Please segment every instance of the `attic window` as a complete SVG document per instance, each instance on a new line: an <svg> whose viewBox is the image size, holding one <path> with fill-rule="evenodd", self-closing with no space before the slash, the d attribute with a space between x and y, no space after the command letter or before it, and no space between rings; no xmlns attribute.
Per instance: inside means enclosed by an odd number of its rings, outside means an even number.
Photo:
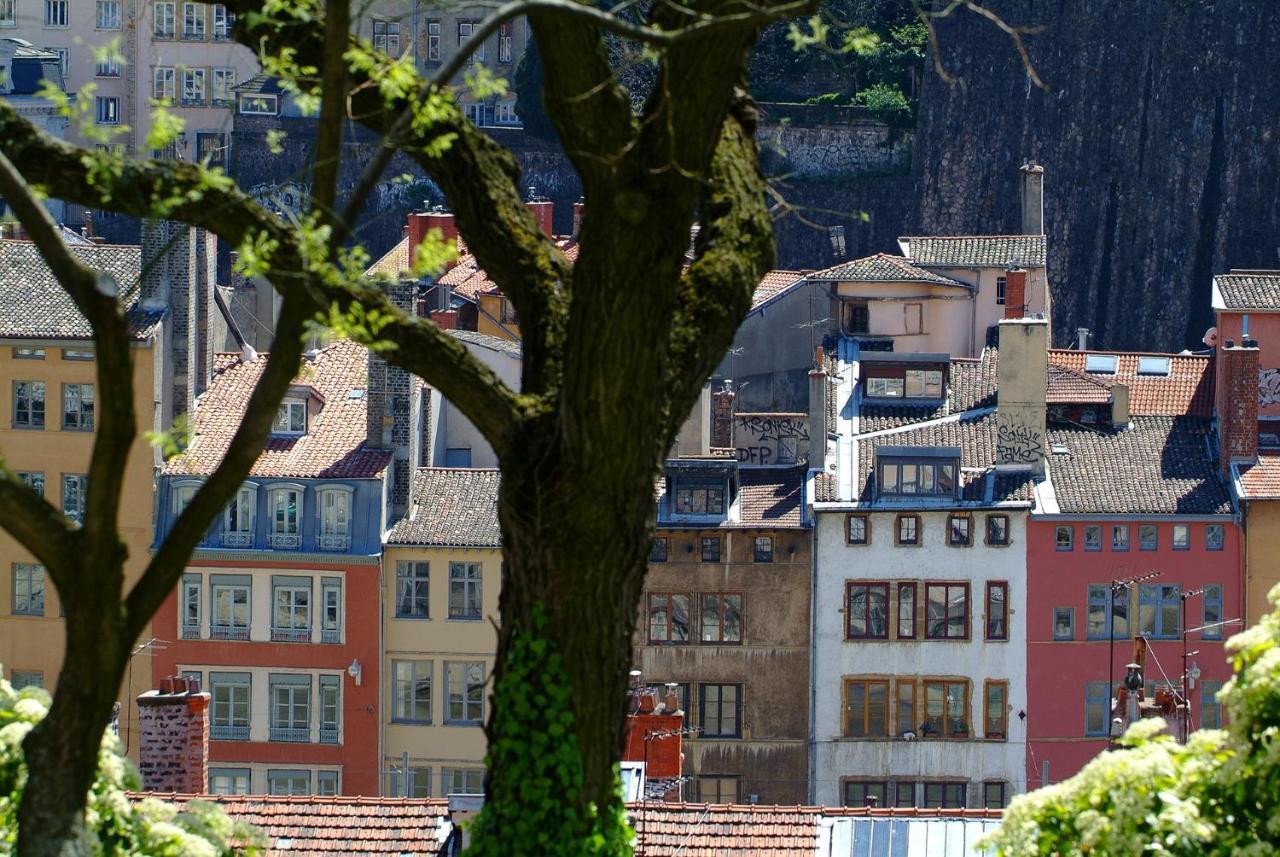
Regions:
<svg viewBox="0 0 1280 857"><path fill-rule="evenodd" d="M298 435L306 433L306 401L299 399L286 399L281 404L271 430L276 434L283 434Z"/></svg>
<svg viewBox="0 0 1280 857"><path fill-rule="evenodd" d="M678 487L675 494L676 513L681 514L724 514L724 488L702 487Z"/></svg>
<svg viewBox="0 0 1280 857"><path fill-rule="evenodd" d="M1109 355L1091 354L1086 357L1085 370L1087 372L1097 374L1113 374L1116 372L1118 359L1115 355Z"/></svg>
<svg viewBox="0 0 1280 857"><path fill-rule="evenodd" d="M1063 444L1053 444L1051 448L1054 455L1062 455L1069 454L1069 449L1067 445Z"/></svg>
<svg viewBox="0 0 1280 857"><path fill-rule="evenodd" d="M1166 376L1170 374L1171 361L1169 357L1149 356L1139 357L1138 370L1138 375L1155 375Z"/></svg>
<svg viewBox="0 0 1280 857"><path fill-rule="evenodd" d="M351 389L348 394L348 399L354 400L358 400L364 397L365 393L365 389Z"/></svg>
<svg viewBox="0 0 1280 857"><path fill-rule="evenodd" d="M1084 358L1084 372L1092 372L1096 375L1115 375L1116 371L1116 358L1115 354L1089 354L1089 356Z"/></svg>
<svg viewBox="0 0 1280 857"><path fill-rule="evenodd" d="M883 496L923 495L954 496L956 487L957 462L953 460L919 459L890 459L880 461L878 470L879 480L879 493Z"/></svg>
<svg viewBox="0 0 1280 857"><path fill-rule="evenodd" d="M1267 449L1280 449L1280 433L1272 432L1260 432L1258 436L1259 447Z"/></svg>

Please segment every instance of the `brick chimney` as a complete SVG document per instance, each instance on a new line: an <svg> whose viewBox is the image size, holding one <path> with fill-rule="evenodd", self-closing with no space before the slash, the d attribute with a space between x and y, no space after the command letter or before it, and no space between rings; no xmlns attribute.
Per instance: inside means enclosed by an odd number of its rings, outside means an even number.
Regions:
<svg viewBox="0 0 1280 857"><path fill-rule="evenodd" d="M1258 396L1259 350L1256 340L1244 339L1239 346L1229 339L1218 351L1217 358L1221 362L1216 398L1216 405L1220 442L1220 459L1222 470L1227 472L1232 461L1255 462L1258 452Z"/></svg>
<svg viewBox="0 0 1280 857"><path fill-rule="evenodd" d="M437 310L430 313L430 319L438 325L441 329L450 330L454 330L458 328L458 310Z"/></svg>
<svg viewBox="0 0 1280 857"><path fill-rule="evenodd" d="M814 366L809 373L809 467L813 469L826 470L827 437L828 377L826 370L824 348L818 345L815 354Z"/></svg>
<svg viewBox="0 0 1280 857"><path fill-rule="evenodd" d="M1026 314L1027 300L1026 289L1027 271L1019 265L1005 271L1005 298L1004 319L1020 319Z"/></svg>
<svg viewBox="0 0 1280 857"><path fill-rule="evenodd" d="M553 237L553 222L554 202L544 199L532 199L526 203L538 223L540 229L549 237Z"/></svg>
<svg viewBox="0 0 1280 857"><path fill-rule="evenodd" d="M733 446L732 430L733 424L735 394L732 379L725 379L722 388L712 392L710 444L711 448L729 448Z"/></svg>
<svg viewBox="0 0 1280 857"><path fill-rule="evenodd" d="M579 239L585 206L585 202L583 198L579 198L573 205L572 237L575 241Z"/></svg>
<svg viewBox="0 0 1280 857"><path fill-rule="evenodd" d="M678 700L670 698L660 699L657 689L645 688L632 692L639 696L633 702L634 711L629 712L626 721L623 761L642 762L646 765L646 780L679 780L682 770L682 747L683 711L673 706ZM663 705L662 711L657 711L659 700Z"/></svg>
<svg viewBox="0 0 1280 857"><path fill-rule="evenodd" d="M432 229L439 230L445 243L452 242L456 249L459 234L454 214L440 207L436 207L430 211L409 213L407 221L409 242L408 258L411 265L418 247ZM456 260L448 263L440 273L443 274L456 264Z"/></svg>
<svg viewBox="0 0 1280 857"><path fill-rule="evenodd" d="M1022 222L1022 235L1044 235L1043 189L1044 185L1044 167L1033 162L1029 162L1020 167L1020 187Z"/></svg>
<svg viewBox="0 0 1280 857"><path fill-rule="evenodd" d="M996 467L1003 469L1030 469L1037 475L1043 475L1045 462L1046 424L1047 356L1049 330L1048 322L1042 318L1003 319L999 324L999 357L996 426Z"/></svg>
<svg viewBox="0 0 1280 857"><path fill-rule="evenodd" d="M137 698L139 713L139 766L144 789L148 791L202 794L206 792L209 742L208 713L210 694L200 691L199 681L177 677L161 679L159 689L145 692Z"/></svg>

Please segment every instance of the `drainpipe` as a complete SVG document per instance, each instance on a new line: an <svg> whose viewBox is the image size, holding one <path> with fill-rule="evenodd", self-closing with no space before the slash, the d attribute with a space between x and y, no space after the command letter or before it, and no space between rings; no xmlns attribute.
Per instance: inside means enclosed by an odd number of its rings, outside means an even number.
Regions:
<svg viewBox="0 0 1280 857"><path fill-rule="evenodd" d="M808 776L807 793L809 805L816 805L816 775L817 771L816 754L817 743L816 728L816 694L817 682L816 665L817 643L816 635L817 625L817 576L819 545L819 516L815 514L811 550L811 582L810 655L809 705L810 709Z"/></svg>

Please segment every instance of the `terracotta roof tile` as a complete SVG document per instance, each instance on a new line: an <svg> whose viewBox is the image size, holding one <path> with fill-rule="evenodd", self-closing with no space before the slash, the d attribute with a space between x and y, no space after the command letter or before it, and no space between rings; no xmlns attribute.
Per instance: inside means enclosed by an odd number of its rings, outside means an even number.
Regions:
<svg viewBox="0 0 1280 857"><path fill-rule="evenodd" d="M309 414L307 432L300 436L272 436L251 470L250 477L343 478L374 478L384 471L392 458L389 450L366 448L367 380L367 349L344 339L319 350L314 359L308 360L294 385L312 387L324 401L318 410ZM207 390L197 399L192 422L193 441L184 453L168 461L163 471L168 474L209 474L218 466L239 426L249 398L265 369L267 354L246 365L236 354L217 354L214 361L214 371Z"/></svg>
<svg viewBox="0 0 1280 857"><path fill-rule="evenodd" d="M448 801L442 800L349 797L304 797L135 794L134 799L153 797L182 808L192 800L214 803L235 821L254 825L264 832L268 840L266 857L328 857L332 855L434 855L441 852L441 824L448 816Z"/></svg>
<svg viewBox="0 0 1280 857"><path fill-rule="evenodd" d="M1234 465L1245 499L1280 499L1280 457L1263 455L1256 463Z"/></svg>
<svg viewBox="0 0 1280 857"><path fill-rule="evenodd" d="M1210 420L1196 417L1134 416L1130 429L1117 431L1068 426L1051 426L1047 434L1051 451L1047 464L1060 511L1075 514L1230 514L1232 507L1226 488L1218 474Z"/></svg>
<svg viewBox="0 0 1280 857"><path fill-rule="evenodd" d="M500 547L501 541L497 512L497 501L500 478L498 470L450 468L421 468L416 473L411 511L395 525L388 538L388 544L463 547Z"/></svg>
<svg viewBox="0 0 1280 857"><path fill-rule="evenodd" d="M913 265L910 260L901 256L881 253L842 264L809 275L814 280L850 282L922 282L941 285L969 288L966 284Z"/></svg>
<svg viewBox="0 0 1280 857"><path fill-rule="evenodd" d="M928 267L1008 267L1014 260L1027 267L1044 267L1046 263L1046 244L1044 235L999 235L995 236L907 236L898 239L908 257L917 265Z"/></svg>
<svg viewBox="0 0 1280 857"><path fill-rule="evenodd" d="M1213 375L1208 355L1185 354L1167 355L1150 353L1085 351L1049 349L1049 365L1065 368L1084 377L1111 384L1121 382L1130 388L1130 413L1134 415L1197 416L1210 417L1213 409ZM1115 356L1117 368L1114 374L1092 373L1085 371L1086 359L1090 354ZM1168 357L1171 369L1168 375L1138 374L1139 358L1154 357Z"/></svg>
<svg viewBox="0 0 1280 857"><path fill-rule="evenodd" d="M1096 377L1052 363L1048 365L1047 404L1105 404L1111 401L1111 384Z"/></svg>
<svg viewBox="0 0 1280 857"><path fill-rule="evenodd" d="M393 277L398 277L403 273L408 271L411 266L411 261L409 257L409 238L406 236L365 271L366 276L385 275Z"/></svg>
<svg viewBox="0 0 1280 857"><path fill-rule="evenodd" d="M836 474L824 471L815 473L813 483L814 502L833 502L837 500L836 489Z"/></svg>
<svg viewBox="0 0 1280 857"><path fill-rule="evenodd" d="M752 309L757 308L783 292L805 277L801 271L783 270L779 269L768 272L761 280L753 294L752 303Z"/></svg>
<svg viewBox="0 0 1280 857"><path fill-rule="evenodd" d="M90 340L93 330L48 267L35 244L29 241L1 240L0 245L0 337L44 339ZM67 245L71 252L90 268L111 275L119 289L121 306L129 316L131 333L135 339L149 339L164 314L164 310L144 310L140 305L141 250L138 246L83 244Z"/></svg>
<svg viewBox="0 0 1280 857"><path fill-rule="evenodd" d="M801 497L805 470L801 467L788 468L743 468L739 471L741 527L766 526L772 528L799 528L803 526L801 515Z"/></svg>
<svg viewBox="0 0 1280 857"><path fill-rule="evenodd" d="M637 834L636 853L645 857L714 857L718 855L757 855L761 857L813 857L818 845L818 826L822 811L814 808L738 806L734 805L632 804L629 808L630 821Z"/></svg>
<svg viewBox="0 0 1280 857"><path fill-rule="evenodd" d="M1240 310L1246 309L1275 310L1280 309L1280 270L1234 270L1229 273L1215 276L1213 281L1217 292L1221 295L1225 308Z"/></svg>

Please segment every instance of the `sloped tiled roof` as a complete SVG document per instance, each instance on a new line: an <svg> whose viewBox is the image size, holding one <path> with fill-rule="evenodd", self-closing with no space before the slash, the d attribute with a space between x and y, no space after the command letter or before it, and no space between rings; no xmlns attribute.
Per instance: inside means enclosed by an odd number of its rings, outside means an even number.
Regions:
<svg viewBox="0 0 1280 857"><path fill-rule="evenodd" d="M877 499L873 467L876 450L881 446L958 447L961 453L961 498L966 501L978 502L986 499L988 477L993 478L993 502L1009 500L1030 501L1032 481L1028 473L1018 472L997 474L991 469L995 460L996 444L996 419L994 414L988 413L979 416L968 416L925 424L918 427L862 439L856 442L859 471L856 476L855 491L857 501L869 503Z"/></svg>
<svg viewBox="0 0 1280 857"><path fill-rule="evenodd" d="M1046 244L1044 235L999 235L995 236L910 236L898 238L904 253L917 265L928 267L955 267L966 268L989 267L1006 267L1016 260L1025 267L1044 267L1046 263Z"/></svg>
<svg viewBox="0 0 1280 857"><path fill-rule="evenodd" d="M437 283L450 286L455 294L475 303L480 294L496 291L497 285L480 266L474 254L464 252L459 258L455 266L438 278ZM577 262L579 247L578 242L567 239L561 239L556 242L569 263Z"/></svg>
<svg viewBox="0 0 1280 857"><path fill-rule="evenodd" d="M500 476L496 469L420 468L415 478L410 512L394 526L388 538L388 544L460 547L500 547L501 541L497 512L497 501Z"/></svg>
<svg viewBox="0 0 1280 857"><path fill-rule="evenodd" d="M1050 362L1048 366L1047 397L1047 404L1105 404L1111 401L1111 385L1095 376L1091 376Z"/></svg>
<svg viewBox="0 0 1280 857"><path fill-rule="evenodd" d="M1 240L0 245L0 337L47 339L87 340L92 339L92 328L54 276L34 243L20 240ZM139 340L150 338L163 315L163 310L145 310L139 307L141 263L141 252L138 246L83 244L67 245L71 253L90 268L110 275L119 287L121 305L129 315L131 336Z"/></svg>
<svg viewBox="0 0 1280 857"><path fill-rule="evenodd" d="M889 429L960 413L974 409L994 406L996 402L996 387L998 379L998 349L987 347L979 359L955 358L950 361L947 396L943 404L922 406L902 403L892 405L862 404L859 411L859 431L865 433Z"/></svg>
<svg viewBox="0 0 1280 857"><path fill-rule="evenodd" d="M398 277L404 272L408 271L411 266L411 261L409 257L409 239L407 235L365 271L366 276L386 275L393 277Z"/></svg>
<svg viewBox="0 0 1280 857"><path fill-rule="evenodd" d="M1280 310L1280 270L1234 270L1229 273L1216 275L1213 281L1217 291L1221 296L1223 304L1227 309L1235 309Z"/></svg>
<svg viewBox="0 0 1280 857"><path fill-rule="evenodd" d="M457 329L452 329L447 331L449 335L464 342L477 345L507 354L516 358L520 358L522 354L521 343L499 337L472 331Z"/></svg>
<svg viewBox="0 0 1280 857"><path fill-rule="evenodd" d="M803 273L799 271L777 269L766 273L757 286L752 299L752 308L755 309L785 291L804 277Z"/></svg>
<svg viewBox="0 0 1280 857"><path fill-rule="evenodd" d="M448 800L359 797L308 797L139 794L134 798L153 797L183 809L192 800L213 803L235 821L249 824L261 829L268 839L265 857L328 857L332 855L436 855L442 847L441 827L448 817Z"/></svg>
<svg viewBox="0 0 1280 857"><path fill-rule="evenodd" d="M1210 417L1213 409L1213 376L1208 355L1182 354L1170 355L1049 349L1049 365L1063 367L1085 377L1108 383L1123 383L1130 388L1130 413L1136 415L1153 415ZM1086 359L1089 354L1104 354L1117 356L1117 371L1113 374L1090 373L1085 371ZM1139 358L1145 356L1169 357L1171 370L1167 376L1138 374Z"/></svg>
<svg viewBox="0 0 1280 857"><path fill-rule="evenodd" d="M741 527L798 528L803 526L801 516L801 496L805 469L796 467L792 468L743 468L739 472Z"/></svg>
<svg viewBox="0 0 1280 857"><path fill-rule="evenodd" d="M845 263L811 274L809 279L827 281L850 282L920 282L964 288L970 288L966 284L913 265L911 261L901 256L879 253L874 255Z"/></svg>
<svg viewBox="0 0 1280 857"><path fill-rule="evenodd" d="M828 471L822 471L814 474L813 484L814 502L833 502L837 500L836 491L836 475Z"/></svg>
<svg viewBox="0 0 1280 857"><path fill-rule="evenodd" d="M1246 499L1280 499L1280 457L1268 456L1261 456L1256 463L1233 465L1237 473L1240 486Z"/></svg>
<svg viewBox="0 0 1280 857"><path fill-rule="evenodd" d="M1211 440L1211 424L1208 419L1196 417L1134 416L1129 430L1114 431L1068 426L1050 426L1048 433L1049 448L1048 465L1053 487L1061 512L1078 514L1228 514L1233 509L1225 486L1219 477Z"/></svg>
<svg viewBox="0 0 1280 857"><path fill-rule="evenodd" d="M767 807L724 805L650 804L630 806L631 825L637 833L637 854L646 857L713 857L721 855L750 855L754 857L813 857L817 850L818 824L823 810L803 807Z"/></svg>
<svg viewBox="0 0 1280 857"><path fill-rule="evenodd" d="M357 344L343 339L319 350L304 366L294 385L311 387L324 399L320 409L308 415L307 432L300 436L271 436L248 476L252 477L339 478L372 478L384 472L391 459L390 451L365 447L367 424L367 349ZM267 354L246 365L237 354L217 354L208 388L197 400L192 421L192 442L186 451L165 463L165 474L209 474L218 466L235 435L249 399L266 366Z"/></svg>

